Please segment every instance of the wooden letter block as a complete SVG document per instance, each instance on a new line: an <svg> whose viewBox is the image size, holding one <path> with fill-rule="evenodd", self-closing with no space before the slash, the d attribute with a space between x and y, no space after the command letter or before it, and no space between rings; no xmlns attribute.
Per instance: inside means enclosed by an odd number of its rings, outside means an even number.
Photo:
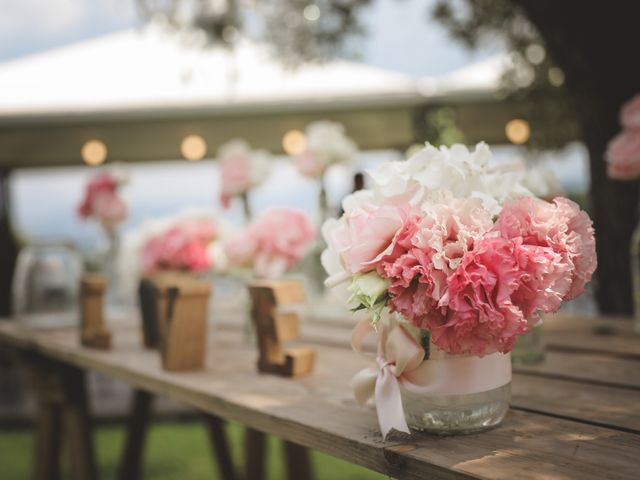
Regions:
<svg viewBox="0 0 640 480"><path fill-rule="evenodd" d="M156 284L157 316L157 324L160 341L160 347L163 369L171 371L181 371L198 370L204 368L207 337L208 305L211 292L211 284L186 278L176 277L172 279L164 279Z"/></svg>
<svg viewBox="0 0 640 480"><path fill-rule="evenodd" d="M106 279L100 274L93 273L91 274L85 274L81 280L80 297L81 341L82 345L89 347L105 349L109 349L111 345L111 335L105 324L103 315L104 305L104 298L106 287Z"/></svg>
<svg viewBox="0 0 640 480"><path fill-rule="evenodd" d="M297 314L292 312L279 312L278 307L285 305L296 304L304 302L304 292L301 284L296 281L282 280L255 281L248 285L252 301L252 318L257 332L259 351L258 369L262 372L276 374L291 377L302 376L312 372L315 360L315 351L311 347L303 346L284 350L283 342L295 340L299 337L299 319Z"/></svg>

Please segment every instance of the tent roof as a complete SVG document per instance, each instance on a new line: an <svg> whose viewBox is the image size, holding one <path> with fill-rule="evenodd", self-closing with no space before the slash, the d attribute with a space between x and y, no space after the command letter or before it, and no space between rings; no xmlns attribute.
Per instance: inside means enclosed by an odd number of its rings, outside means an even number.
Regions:
<svg viewBox="0 0 640 480"><path fill-rule="evenodd" d="M242 109L315 103L338 102L348 99L351 104L374 101L420 100L421 96L413 79L402 74L343 60L334 60L320 64L306 64L296 69L288 69L272 58L266 46L244 40L232 51L220 46L199 48L187 43L177 34L172 35L151 26L138 30L124 31L9 62L0 65L0 109L0 120L5 120L47 115L71 115L181 109Z"/></svg>

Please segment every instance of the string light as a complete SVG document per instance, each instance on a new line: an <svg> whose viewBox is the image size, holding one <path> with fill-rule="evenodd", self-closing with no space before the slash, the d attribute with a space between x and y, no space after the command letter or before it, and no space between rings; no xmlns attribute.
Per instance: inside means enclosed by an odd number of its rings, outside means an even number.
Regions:
<svg viewBox="0 0 640 480"><path fill-rule="evenodd" d="M286 132L282 140L282 145L285 152L289 155L298 155L304 152L306 148L306 139L305 135L302 131L298 130L291 130Z"/></svg>
<svg viewBox="0 0 640 480"><path fill-rule="evenodd" d="M106 144L102 140L93 139L83 143L81 150L81 157L85 164L92 166L96 166L105 162L108 152Z"/></svg>
<svg viewBox="0 0 640 480"><path fill-rule="evenodd" d="M181 153L186 160L193 161L197 161L202 159L205 157L207 150L207 143L200 135L192 134L183 138L180 148Z"/></svg>
<svg viewBox="0 0 640 480"><path fill-rule="evenodd" d="M526 120L522 119L513 119L506 123L505 129L505 133L508 140L514 144L524 144L529 140L531 132L530 125Z"/></svg>

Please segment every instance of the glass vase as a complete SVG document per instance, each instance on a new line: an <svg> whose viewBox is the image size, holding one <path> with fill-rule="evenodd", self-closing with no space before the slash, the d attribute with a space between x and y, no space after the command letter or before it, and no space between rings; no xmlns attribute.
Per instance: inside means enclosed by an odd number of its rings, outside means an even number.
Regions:
<svg viewBox="0 0 640 480"><path fill-rule="evenodd" d="M518 336L514 347L511 356L513 364L518 365L531 365L543 362L545 357L545 347L542 329L542 319L534 326L530 332Z"/></svg>
<svg viewBox="0 0 640 480"><path fill-rule="evenodd" d="M448 354L438 349L430 340L429 331L414 329L420 344L425 347L425 362L432 362L432 390L428 393L416 393L401 386L401 393L405 419L410 429L441 435L451 435L475 433L497 426L504 418L508 410L511 396L511 355L496 353L482 357Z"/></svg>

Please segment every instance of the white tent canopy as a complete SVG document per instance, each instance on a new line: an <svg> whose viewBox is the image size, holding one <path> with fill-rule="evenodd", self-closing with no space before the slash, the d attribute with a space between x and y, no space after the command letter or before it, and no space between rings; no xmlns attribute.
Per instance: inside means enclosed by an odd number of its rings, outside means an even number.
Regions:
<svg viewBox="0 0 640 480"><path fill-rule="evenodd" d="M296 69L287 69L272 57L265 46L244 40L231 51L222 47L198 48L183 41L180 36L148 26L139 30L125 31L0 64L0 166L15 167L26 166L80 164L80 148L87 140L97 138L106 143L110 159L124 161L180 159L179 145L184 136L193 133L202 135L212 153L222 143L232 137L243 137L256 146L280 152L282 135L292 128L302 129L310 121L326 118L344 123L349 133L363 149L402 148L424 137L424 112L433 105L457 103L465 105L459 116L465 135L473 130L469 140L503 141L502 121L508 117L508 108L497 101L496 92L502 70L500 61L495 59L444 77L415 79L405 75L349 61L335 60L320 64L305 64ZM487 123L487 116L498 120Z"/></svg>

